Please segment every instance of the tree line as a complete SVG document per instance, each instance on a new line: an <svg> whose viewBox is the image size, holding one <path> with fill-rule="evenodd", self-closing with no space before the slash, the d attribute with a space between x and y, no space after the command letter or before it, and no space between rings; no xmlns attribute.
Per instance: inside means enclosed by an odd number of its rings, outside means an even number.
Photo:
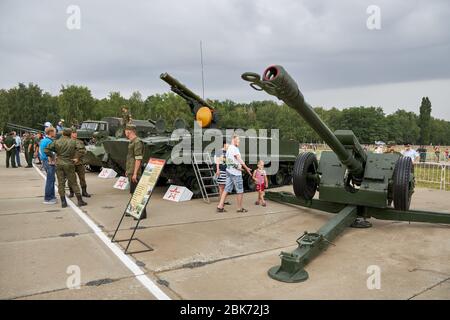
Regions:
<svg viewBox="0 0 450 320"><path fill-rule="evenodd" d="M144 98L137 90L127 99L118 92L110 92L106 98L96 99L87 87L75 85L62 86L58 95L52 95L42 90L38 85L31 83L27 85L19 82L18 86L8 89L0 89L0 130L6 131L6 123L9 122L38 129L47 121L56 124L62 117L66 124L79 123L85 120L99 120L104 117L121 117L121 107L127 105L134 119L165 119L168 129L172 129L174 120L178 118L184 119L188 125L192 126L193 118L188 106L182 98L172 93L155 94ZM428 97L423 97L418 114L400 109L393 113L386 115L381 107L365 106L351 107L340 110L336 108L326 109L317 106L315 110L331 130L342 129L352 129L361 143L370 144L378 141L432 145L450 145L450 122L431 117L431 103ZM255 101L248 103L239 103L229 100L209 100L219 113L219 124L221 128L252 128L279 129L281 137L285 139L293 139L303 143L318 143L323 142L304 120L292 109L285 105L270 101Z"/></svg>

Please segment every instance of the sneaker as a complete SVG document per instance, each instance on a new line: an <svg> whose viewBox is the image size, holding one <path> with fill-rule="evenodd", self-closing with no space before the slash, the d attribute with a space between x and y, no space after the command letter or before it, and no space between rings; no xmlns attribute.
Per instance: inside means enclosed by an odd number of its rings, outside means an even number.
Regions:
<svg viewBox="0 0 450 320"><path fill-rule="evenodd" d="M58 202L54 199L51 200L45 201L44 200L43 204L50 205L56 204Z"/></svg>

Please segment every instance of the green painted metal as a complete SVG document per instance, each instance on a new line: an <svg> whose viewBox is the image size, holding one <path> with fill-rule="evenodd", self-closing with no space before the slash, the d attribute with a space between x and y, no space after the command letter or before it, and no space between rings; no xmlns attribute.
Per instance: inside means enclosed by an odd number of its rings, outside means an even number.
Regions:
<svg viewBox="0 0 450 320"><path fill-rule="evenodd" d="M313 109L305 100L296 83L282 66L276 65L267 68L264 72L262 81L257 73L245 73L241 76L244 80L252 82L252 85L257 86L261 89L285 102L289 106L298 112L304 119L314 130L329 146L336 154L339 159L356 178L361 178L364 171L363 163L365 160L366 154L351 130L340 130L337 135L333 133L319 117ZM344 144L350 140L349 146Z"/></svg>
<svg viewBox="0 0 450 320"><path fill-rule="evenodd" d="M304 269L307 264L324 250L328 245L334 239L349 226L352 224L356 217L373 218L384 220L449 224L450 226L450 213L440 213L436 212L412 210L404 211L395 210L390 208L382 208L346 206L342 204L314 199L307 201L297 198L294 194L286 192L266 192L266 199L281 203L285 203L297 206L306 207L323 211L338 214L315 233L306 233L296 241L299 246L291 253L282 252L280 255L281 259L281 265L270 268L268 272L269 276L276 280L284 282L300 282L308 279L308 273Z"/></svg>
<svg viewBox="0 0 450 320"><path fill-rule="evenodd" d="M331 213L338 213L347 205L338 203L323 201L315 199L309 200L310 201L305 200L295 197L295 195L291 193L285 192L277 192L265 191L265 198L269 200L281 203L285 203L297 206L305 207Z"/></svg>
<svg viewBox="0 0 450 320"><path fill-rule="evenodd" d="M392 179L396 163L400 156L399 154L381 154L366 153L351 130L337 130L333 133L319 117L312 108L305 100L296 83L282 67L276 65L266 69L261 77L254 73L244 73L241 78L251 82L252 87L262 90L277 97L299 113L315 131L330 147L334 151L326 151L322 152L317 173L317 180L319 181L320 199L325 201L346 204L384 208L389 207L392 200Z"/></svg>
<svg viewBox="0 0 450 320"><path fill-rule="evenodd" d="M391 180L394 170L396 161L400 158L398 154L380 154L368 153L366 162L364 174L359 188L351 188L346 185L346 168L341 163L334 152L324 151L321 156L318 171L321 176L319 188L320 190L319 196L321 200L340 203L384 208L389 206Z"/></svg>
<svg viewBox="0 0 450 320"><path fill-rule="evenodd" d="M450 213L436 212L416 210L401 211L388 208L381 210L377 208L368 208L367 213L369 216L377 219L384 220L402 221L409 222L437 223L440 224L450 224Z"/></svg>
<svg viewBox="0 0 450 320"><path fill-rule="evenodd" d="M181 96L186 100L192 101L197 106L205 106L213 111L214 107L196 94L183 84L169 74L167 73L161 73L160 78L171 86L171 90L175 93ZM197 111L192 108L192 112L194 113Z"/></svg>
<svg viewBox="0 0 450 320"><path fill-rule="evenodd" d="M307 263L322 252L334 238L338 236L347 226L362 227L371 227L370 223L361 223L361 219L373 218L387 220L450 224L450 214L415 210L408 210L414 187L413 167L410 160L397 153L391 154L377 154L365 152L351 130L337 130L333 134L305 100L296 83L281 66L271 66L265 70L262 77L255 73L243 73L242 79L251 82L250 86L257 90L266 92L277 97L299 113L316 132L334 151L322 151L320 162L311 162L315 155L299 156L296 162L294 172L294 190L298 196L284 192L279 193L267 192L265 198L275 201L337 214L316 233L306 233L297 240L298 248L291 253L281 252L281 265L271 268L268 273L274 279L285 282L296 282L305 281L309 275L304 269ZM319 189L319 199L313 199L315 188ZM396 208L403 211L393 209L390 204L394 201Z"/></svg>
<svg viewBox="0 0 450 320"><path fill-rule="evenodd" d="M304 281L308 279L308 274L304 267L324 250L326 249L333 240L349 226L351 225L357 216L357 206L345 206L342 210L331 219L315 233L311 233L305 232L302 236L297 239L298 248L291 253L281 252L281 265L273 267L268 271L269 276L274 279L279 281L292 283Z"/></svg>
<svg viewBox="0 0 450 320"><path fill-rule="evenodd" d="M191 152L196 146L200 153L215 140L201 139L194 141L194 135L198 133L203 135L208 130L210 135L213 128L216 133L221 132L224 142L231 140L234 129L221 128L217 111L212 104L200 97L174 77L167 73L163 73L159 77L170 85L170 90L184 99L191 111L193 123L196 118L197 109L207 106L212 113L213 117L210 127L192 129L180 122L181 126L173 125L179 129L185 129L185 144L179 153L185 157L186 162L175 164L172 160L172 152L175 146L179 149L183 137L176 136L167 130L162 130L158 132L140 137L144 145L143 165L147 162L150 157L165 159L167 163L161 176L165 180L171 179L174 184L183 185L194 191L198 188L191 162ZM247 134L246 130L242 129L241 143L240 148L243 159L247 162L251 158L255 163L250 166L255 169L257 160L261 159L261 154L268 155L263 158L267 163L278 161L281 175L282 185L288 184L292 178L292 169L299 152L299 142L292 140L279 140L279 149L272 149L272 144L268 143L266 152L260 152L266 143L273 138L269 132L267 137L255 135L251 132ZM107 166L112 168L121 175L125 170L127 150L129 143L128 139L111 137L101 142L107 155ZM251 190L246 176L246 190ZM199 191L195 196L201 195Z"/></svg>
<svg viewBox="0 0 450 320"><path fill-rule="evenodd" d="M358 207L358 217L373 218L381 220L430 223L445 224L450 224L450 213L419 210L414 210L402 211L391 208L361 207ZM274 201L276 202L314 209L330 213L337 213L345 207L346 205L333 202L329 202L316 199L309 201L297 198L293 193L285 192L273 192L267 191L265 197L268 200Z"/></svg>

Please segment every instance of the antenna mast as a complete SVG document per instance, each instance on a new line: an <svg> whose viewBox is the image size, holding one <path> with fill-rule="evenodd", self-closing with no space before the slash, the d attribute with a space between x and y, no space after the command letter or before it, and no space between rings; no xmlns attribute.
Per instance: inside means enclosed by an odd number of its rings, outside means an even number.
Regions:
<svg viewBox="0 0 450 320"><path fill-rule="evenodd" d="M204 79L204 69L203 58L203 54L202 41L200 41L200 50L201 66L202 82L202 96L203 100L205 98L204 89L204 84L205 86Z"/></svg>

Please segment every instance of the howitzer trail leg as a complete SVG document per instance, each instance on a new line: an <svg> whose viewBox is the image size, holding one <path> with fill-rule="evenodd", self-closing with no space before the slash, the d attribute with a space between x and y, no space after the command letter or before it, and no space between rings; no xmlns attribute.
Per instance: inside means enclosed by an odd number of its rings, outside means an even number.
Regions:
<svg viewBox="0 0 450 320"><path fill-rule="evenodd" d="M281 265L273 267L268 271L269 276L274 279L279 281L292 283L304 281L308 279L308 274L304 268L308 263L326 249L331 242L342 232L353 223L357 216L357 206L347 206L342 210L315 233L306 233L297 239L298 247L291 253L281 252Z"/></svg>
<svg viewBox="0 0 450 320"><path fill-rule="evenodd" d="M371 217L382 220L389 220L398 221L415 222L432 223L443 224L450 224L450 213L415 210L402 211L388 208L386 209L382 209L370 208L368 211Z"/></svg>

